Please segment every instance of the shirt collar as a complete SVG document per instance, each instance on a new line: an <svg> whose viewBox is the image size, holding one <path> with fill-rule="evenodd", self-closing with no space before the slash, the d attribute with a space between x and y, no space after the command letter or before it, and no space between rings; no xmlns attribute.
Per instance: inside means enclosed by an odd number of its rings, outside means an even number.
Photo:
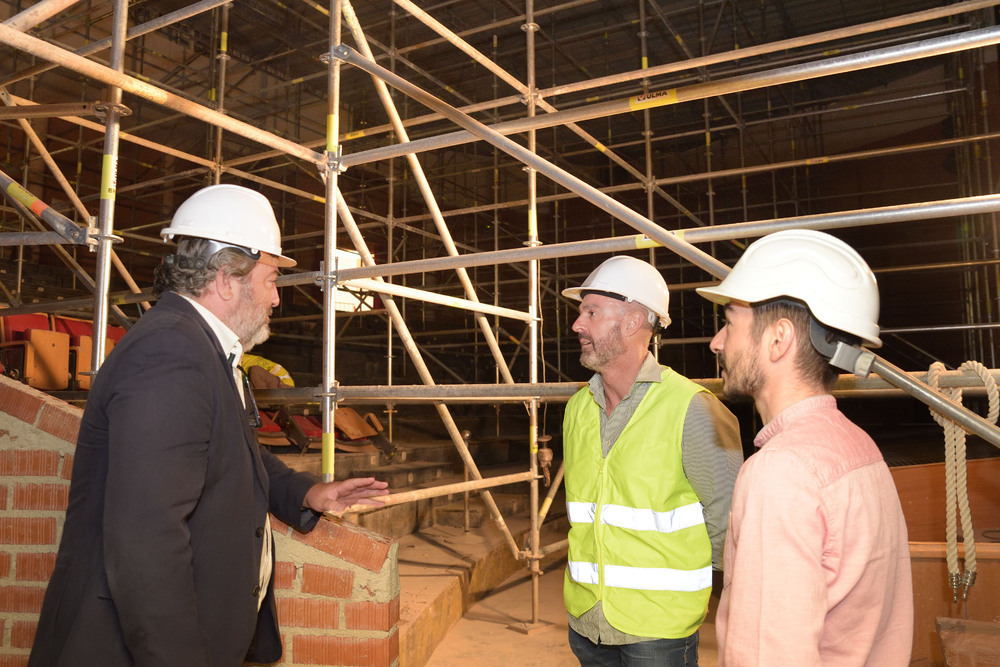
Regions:
<svg viewBox="0 0 1000 667"><path fill-rule="evenodd" d="M661 368L652 353L647 351L647 355L643 362L629 392L630 395L637 382L661 382ZM604 410L606 405L604 392L603 383L600 373L595 373L589 381L588 385L591 392L599 406Z"/></svg>
<svg viewBox="0 0 1000 667"><path fill-rule="evenodd" d="M243 349L238 337L217 315L187 295L178 294L189 302L202 317L212 330L234 368L239 362L242 355Z"/></svg>
<svg viewBox="0 0 1000 667"><path fill-rule="evenodd" d="M754 440L754 445L758 448L762 448L772 437L785 430L793 423L804 416L825 409L836 408L836 399L829 394L817 395L802 400L784 409L759 431Z"/></svg>

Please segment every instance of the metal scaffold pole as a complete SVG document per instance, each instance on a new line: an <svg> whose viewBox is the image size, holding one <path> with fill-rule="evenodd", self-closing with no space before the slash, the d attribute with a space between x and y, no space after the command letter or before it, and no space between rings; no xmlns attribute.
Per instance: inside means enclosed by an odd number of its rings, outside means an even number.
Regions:
<svg viewBox="0 0 1000 667"><path fill-rule="evenodd" d="M531 397L528 402L529 422L529 461L531 476L529 491L529 507L530 529L527 556L531 579L532 604L531 625L539 624L539 583L540 571L538 505L539 501L538 458L539 445L538 410L539 403L537 397ZM529 383L537 383L539 379L538 369L540 326L539 285L539 261L531 260L528 264L528 309L532 319L529 323ZM534 21L534 0L526 0L525 23L522 27L526 34L527 74L527 88L526 97L528 118L536 115L537 97L535 62L535 34L539 27ZM529 167L527 171L528 183L528 247L539 247L537 197L537 171ZM533 129L528 134L528 150L535 154L537 148L536 133Z"/></svg>
<svg viewBox="0 0 1000 667"><path fill-rule="evenodd" d="M322 424L322 455L321 472L323 482L332 482L335 477L335 416L337 393L337 384L335 376L335 361L337 261L337 225L338 177L341 167L340 162L341 148L338 142L340 115L340 88L341 62L333 56L333 50L341 41L341 22L342 0L331 0L329 23L330 33L329 51L326 55L329 70L326 161L323 170L325 187L324 226L324 264L322 270L323 310L323 351L321 404Z"/></svg>
<svg viewBox="0 0 1000 667"><path fill-rule="evenodd" d="M108 318L108 294L111 262L118 161L120 118L127 109L122 104L122 89L111 84L107 90L107 98L105 103L106 129L103 156L100 198L99 230L97 250L97 265L94 290L95 298L93 317L93 341L91 367L92 372L97 372L103 362L106 352L106 337ZM119 73L123 70L127 25L128 0L115 0L113 16L113 35L110 61L112 69Z"/></svg>
<svg viewBox="0 0 1000 667"><path fill-rule="evenodd" d="M216 110L221 114L225 114L225 96L227 65L230 58L228 51L229 18L231 5L227 3L222 6L221 10L218 51L216 58L218 65L217 85L215 89L216 101ZM224 130L220 127L214 127L215 137L214 161L215 165L213 177L213 182L218 185L221 181L223 156L222 144Z"/></svg>

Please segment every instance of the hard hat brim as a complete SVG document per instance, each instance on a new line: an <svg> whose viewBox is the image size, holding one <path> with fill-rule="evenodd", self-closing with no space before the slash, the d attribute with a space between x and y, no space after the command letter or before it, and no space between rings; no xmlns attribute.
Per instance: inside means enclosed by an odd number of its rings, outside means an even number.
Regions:
<svg viewBox="0 0 1000 667"><path fill-rule="evenodd" d="M261 251L258 262L268 265L280 268L296 267L297 261L284 255L275 255Z"/></svg>
<svg viewBox="0 0 1000 667"><path fill-rule="evenodd" d="M714 287L702 287L695 290L699 295L708 300L719 305L725 306L726 305L735 298L731 295L718 289L718 285Z"/></svg>

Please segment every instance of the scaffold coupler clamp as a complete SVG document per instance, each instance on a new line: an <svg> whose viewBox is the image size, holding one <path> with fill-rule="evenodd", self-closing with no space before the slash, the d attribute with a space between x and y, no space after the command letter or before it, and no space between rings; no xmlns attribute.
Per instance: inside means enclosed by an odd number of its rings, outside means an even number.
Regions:
<svg viewBox="0 0 1000 667"><path fill-rule="evenodd" d="M87 226L79 229L79 233L81 236L81 245L85 245L90 252L96 252L101 237L100 230L97 224L97 216L89 216ZM116 237L112 236L112 243L122 241L121 237Z"/></svg>
<svg viewBox="0 0 1000 667"><path fill-rule="evenodd" d="M331 405L335 410L338 403L344 400L344 397L339 394L340 383L338 380L334 379L331 384L328 391L323 391L317 392L314 396L321 401L325 398L330 398Z"/></svg>
<svg viewBox="0 0 1000 667"><path fill-rule="evenodd" d="M98 220L96 216L91 216L88 221L88 226L83 228L79 228L80 234L86 236L82 244L87 246L89 252L96 252L101 241L108 240L111 244L115 244L123 242L123 237L113 234L104 235L100 233L100 229L97 225Z"/></svg>
<svg viewBox="0 0 1000 667"><path fill-rule="evenodd" d="M552 440L552 435L542 435L537 437L538 448L536 454L538 466L544 477L544 481L545 487L549 487L551 482L551 467L554 457L553 451L548 446L548 442Z"/></svg>
<svg viewBox="0 0 1000 667"><path fill-rule="evenodd" d="M528 565L530 570L541 573L540 562L544 559L544 555L540 553L537 555L534 554L530 546L527 546L518 552L518 560L524 560Z"/></svg>
<svg viewBox="0 0 1000 667"><path fill-rule="evenodd" d="M538 105L544 98L543 97L536 87L520 96L519 101L522 105L527 106L530 104ZM523 165L522 170L527 171L531 170L531 166Z"/></svg>
<svg viewBox="0 0 1000 667"><path fill-rule="evenodd" d="M321 260L319 264L319 270L315 276L314 281L321 291L326 291L328 284L332 290L338 289L340 283L339 276L339 262L335 257L335 264L332 271L327 273L325 267L325 261Z"/></svg>
<svg viewBox="0 0 1000 667"><path fill-rule="evenodd" d="M333 149L325 151L326 161L326 165L317 165L325 182L327 174L331 172L339 175L347 171L347 167L343 163L343 147L338 142ZM334 136L334 140L338 139Z"/></svg>
<svg viewBox="0 0 1000 667"><path fill-rule="evenodd" d="M103 102L104 101L94 104L94 109L100 119L106 122L108 110L116 112L118 117L126 117L132 115L132 110L127 106L121 103Z"/></svg>

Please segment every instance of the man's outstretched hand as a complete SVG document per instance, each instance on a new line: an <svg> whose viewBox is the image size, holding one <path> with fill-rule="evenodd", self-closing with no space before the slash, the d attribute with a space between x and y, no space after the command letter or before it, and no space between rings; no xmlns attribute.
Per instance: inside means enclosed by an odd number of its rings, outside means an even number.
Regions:
<svg viewBox="0 0 1000 667"><path fill-rule="evenodd" d="M339 514L352 505L357 504L376 506L383 505L377 497L389 494L388 483L368 477L366 478L350 478L339 482L319 483L311 487L305 497L305 506L320 512L331 512Z"/></svg>

